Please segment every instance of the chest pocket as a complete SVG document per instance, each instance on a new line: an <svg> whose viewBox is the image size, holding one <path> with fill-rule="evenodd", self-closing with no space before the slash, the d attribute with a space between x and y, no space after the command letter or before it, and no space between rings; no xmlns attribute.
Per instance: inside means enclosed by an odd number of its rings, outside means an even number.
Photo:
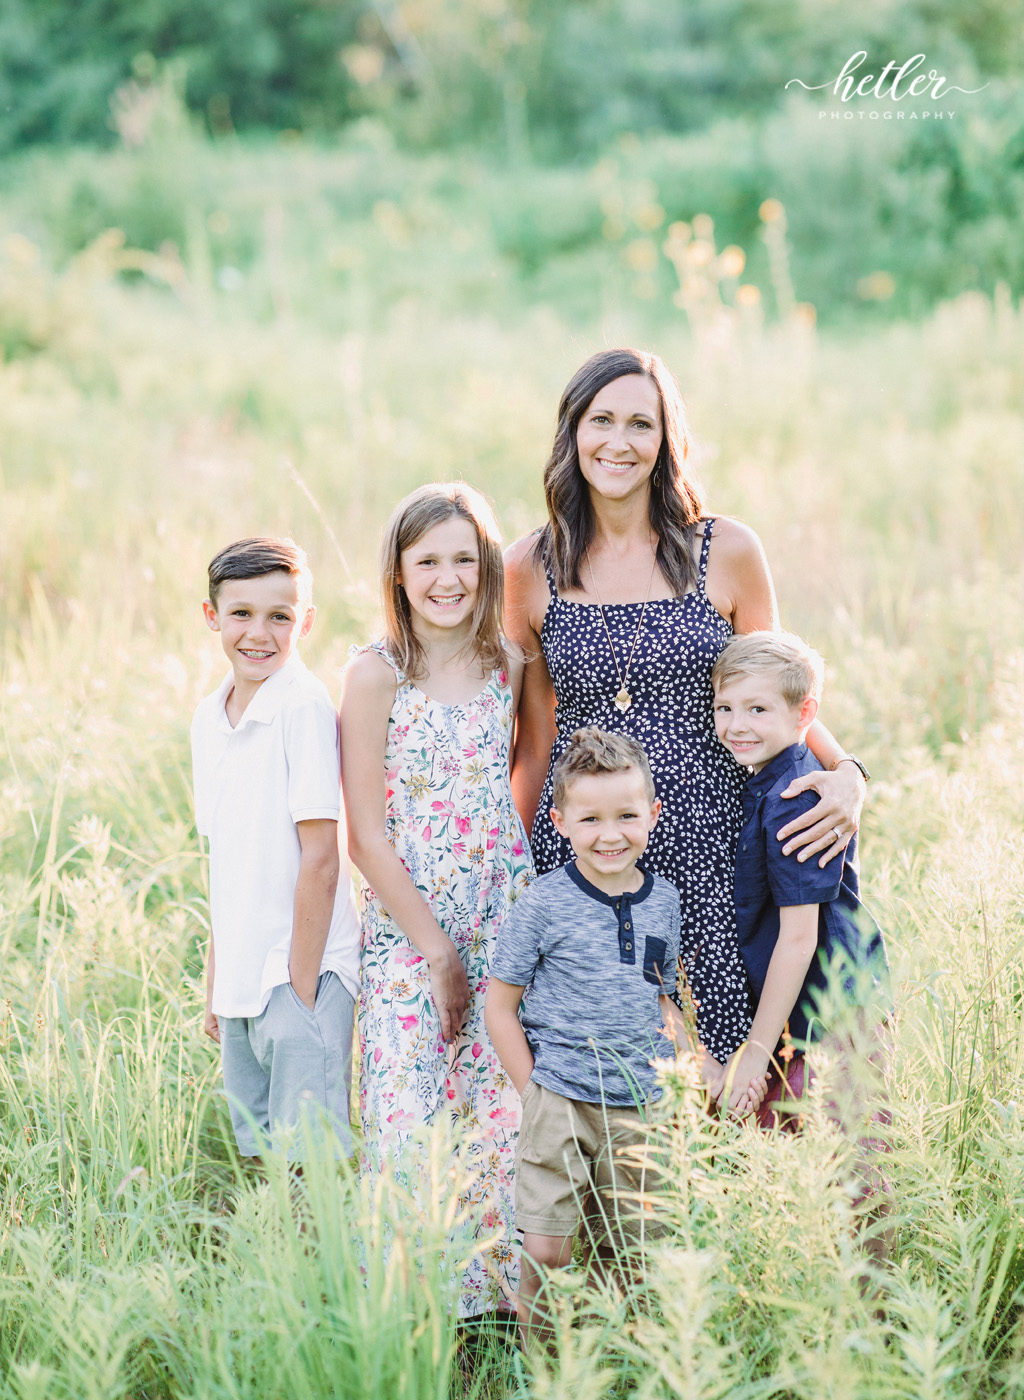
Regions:
<svg viewBox="0 0 1024 1400"><path fill-rule="evenodd" d="M643 974L646 981L657 986L667 995L674 989L674 978L669 977L665 966L667 949L665 940L656 937L648 936L645 941Z"/></svg>

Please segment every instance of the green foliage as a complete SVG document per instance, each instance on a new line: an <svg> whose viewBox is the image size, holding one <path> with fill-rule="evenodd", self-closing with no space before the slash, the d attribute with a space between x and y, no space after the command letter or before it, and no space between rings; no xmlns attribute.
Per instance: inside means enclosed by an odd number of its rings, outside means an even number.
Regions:
<svg viewBox="0 0 1024 1400"><path fill-rule="evenodd" d="M671 224L711 216L719 245L738 245L748 253L745 279L768 293L772 274L759 211L767 198L785 205L797 300L813 303L823 323L923 314L938 301L971 289L1024 291L1024 254L1017 230L1024 219L1024 104L1007 83L992 79L983 92L938 105L948 115L913 121L909 106L823 107L806 95L792 95L772 114L719 117L687 135L625 133L595 160L545 168L521 159L497 168L489 155L468 149L418 158L400 147L383 119L365 119L328 148L298 138L239 145L205 137L182 103L183 69L172 65L155 74L148 86L122 90L115 117L127 137L116 151L34 150L6 162L0 180L7 229L34 239L57 267L115 227L130 246L180 262L178 281L169 263L157 280L208 288L218 277L248 308L272 316L287 308L339 331L360 322L369 307L427 298L443 287L446 308L497 312L531 299L589 319L630 295L653 303L671 294L675 279L662 251ZM17 319L0 333L11 351L31 347L35 333ZM437 270L431 287L419 274L424 264Z"/></svg>
<svg viewBox="0 0 1024 1400"><path fill-rule="evenodd" d="M156 78L156 61L175 60L187 73L187 96L191 108L208 118L213 129L227 134L237 125L324 129L334 128L350 114L348 77L339 52L355 35L356 7L305 0L233 0L212 6L196 0L118 5L98 0L7 0L0 14L0 150L34 142L105 141L110 137L110 105L116 91L129 82L135 97L145 101Z"/></svg>
<svg viewBox="0 0 1024 1400"><path fill-rule="evenodd" d="M622 132L693 131L742 115L756 121L780 107L787 81L823 82L834 77L851 54L864 49L870 65L921 51L968 87L976 76L1012 78L1019 69L1024 45L1013 0L991 0L967 8L950 0L883 0L865 10L793 0L691 0L685 7L652 0L492 0L401 0L397 3L236 0L216 6L155 0L126 8L94 0L8 0L0 17L0 148L41 141L102 141L108 134L108 103L123 83L145 96L154 79L154 62L178 61L186 68L188 105L220 133L255 127L331 132L362 113L382 115L403 139L421 148L485 141L522 160L532 146L549 160L596 154Z"/></svg>

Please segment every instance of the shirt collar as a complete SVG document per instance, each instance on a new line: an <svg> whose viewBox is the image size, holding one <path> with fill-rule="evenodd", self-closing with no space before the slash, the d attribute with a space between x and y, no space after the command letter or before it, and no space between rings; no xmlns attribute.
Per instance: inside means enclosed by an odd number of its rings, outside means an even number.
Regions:
<svg viewBox="0 0 1024 1400"><path fill-rule="evenodd" d="M800 763L807 755L807 748L805 743L796 743L789 746L778 754L757 773L752 773L748 779L748 788L757 797L767 791L778 778L794 765Z"/></svg>
<svg viewBox="0 0 1024 1400"><path fill-rule="evenodd" d="M653 888L653 875L637 862L637 866L644 878L641 888L637 891L614 895L609 895L590 882L579 870L575 861L570 861L564 868L568 876L579 889L597 902L613 908L617 907L620 901L625 898L634 903L644 900L650 893Z"/></svg>
<svg viewBox="0 0 1024 1400"><path fill-rule="evenodd" d="M271 723L279 711L285 691L301 673L307 669L298 654L293 652L284 665L260 685L236 726L231 726L226 713L226 702L234 683L233 671L228 673L217 692L218 717L223 726L233 733L250 723Z"/></svg>

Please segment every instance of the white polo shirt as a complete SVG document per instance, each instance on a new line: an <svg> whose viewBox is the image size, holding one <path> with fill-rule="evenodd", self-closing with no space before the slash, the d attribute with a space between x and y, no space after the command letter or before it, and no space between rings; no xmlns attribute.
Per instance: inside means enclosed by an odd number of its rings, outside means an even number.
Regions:
<svg viewBox="0 0 1024 1400"><path fill-rule="evenodd" d="M325 686L294 655L257 690L236 727L232 728L224 707L234 681L232 674L196 708L191 729L196 822L210 849L210 910L215 953L213 1012L228 1017L253 1017L263 1011L275 986L288 982L295 893L301 854L296 822L317 819L340 820L340 758L336 714ZM359 926L345 860L320 971L334 971L354 997L359 995Z"/></svg>

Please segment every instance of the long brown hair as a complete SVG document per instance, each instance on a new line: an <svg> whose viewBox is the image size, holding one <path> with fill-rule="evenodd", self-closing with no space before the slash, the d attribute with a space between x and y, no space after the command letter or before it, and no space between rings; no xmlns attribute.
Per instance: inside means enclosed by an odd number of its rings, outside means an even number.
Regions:
<svg viewBox="0 0 1024 1400"><path fill-rule="evenodd" d="M639 373L654 383L661 404L662 442L650 481L649 520L657 539L657 562L664 576L679 595L697 586L698 574L692 551L694 528L703 515L703 502L694 478L685 470L689 444L685 411L677 384L658 355L627 347L596 352L573 376L562 395L552 451L544 470L544 484L549 520L541 531L537 547L542 561L551 569L559 591L582 587L580 567L596 528L589 487L581 473L577 445L577 429L586 409L603 388L620 377Z"/></svg>
<svg viewBox="0 0 1024 1400"><path fill-rule="evenodd" d="M425 484L407 496L396 506L386 526L381 550L381 592L385 639L392 656L402 672L413 680L424 673L425 652L413 629L410 606L400 581L401 555L433 527L457 516L471 522L476 532L480 558L478 591L473 611L469 647L485 671L508 669L508 654L500 631L504 600L504 575L500 535L491 507L479 492L462 482Z"/></svg>

